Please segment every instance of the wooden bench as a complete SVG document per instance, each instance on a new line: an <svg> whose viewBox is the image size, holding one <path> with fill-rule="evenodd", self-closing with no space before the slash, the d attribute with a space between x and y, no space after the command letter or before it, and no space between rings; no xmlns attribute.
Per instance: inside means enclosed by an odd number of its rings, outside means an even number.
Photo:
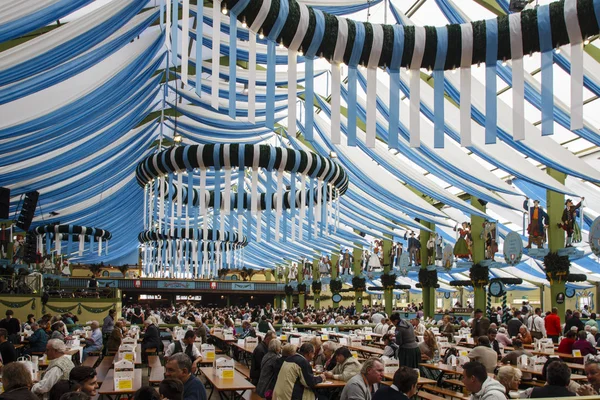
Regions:
<svg viewBox="0 0 600 400"><path fill-rule="evenodd" d="M164 380L164 375L165 369L162 365L158 367L154 367L150 369L149 383L152 385L153 384L158 384Z"/></svg>
<svg viewBox="0 0 600 400"><path fill-rule="evenodd" d="M453 391L449 389L442 388L438 386L428 385L423 385L422 389L453 398L464 399L464 400L468 399L469 396L462 393Z"/></svg>
<svg viewBox="0 0 600 400"><path fill-rule="evenodd" d="M526 380L528 381L523 381L520 383L526 386L543 387L545 386L545 382L541 381L533 380Z"/></svg>
<svg viewBox="0 0 600 400"><path fill-rule="evenodd" d="M155 356L149 356L148 359L148 367L152 369L155 368L161 367L162 365L159 356L153 355Z"/></svg>
<svg viewBox="0 0 600 400"><path fill-rule="evenodd" d="M234 366L235 370L237 371L246 378L249 378L250 376L250 372L249 367L237 361L235 361Z"/></svg>
<svg viewBox="0 0 600 400"><path fill-rule="evenodd" d="M105 357L96 369L97 377L97 381L101 384L104 380L108 372L111 368L114 360L114 357Z"/></svg>
<svg viewBox="0 0 600 400"><path fill-rule="evenodd" d="M96 364L98 361L99 357L97 356L90 356L86 358L86 360L80 365L84 366L91 367L93 368Z"/></svg>
<svg viewBox="0 0 600 400"><path fill-rule="evenodd" d="M427 400L446 400L442 397L440 397L430 393L422 391L420 391L417 393L417 397Z"/></svg>

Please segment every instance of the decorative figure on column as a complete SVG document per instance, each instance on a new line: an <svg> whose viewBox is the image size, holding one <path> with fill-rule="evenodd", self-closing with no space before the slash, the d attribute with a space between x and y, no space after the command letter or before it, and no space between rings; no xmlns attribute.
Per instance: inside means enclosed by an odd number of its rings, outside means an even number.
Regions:
<svg viewBox="0 0 600 400"><path fill-rule="evenodd" d="M308 280L312 280L312 263L308 263L308 259L304 258L300 261L302 262L304 279Z"/></svg>
<svg viewBox="0 0 600 400"><path fill-rule="evenodd" d="M495 253L498 251L498 246L496 240L496 223L494 222L487 221L483 225L484 229L482 233L482 238L485 238L485 259L494 260Z"/></svg>
<svg viewBox="0 0 600 400"><path fill-rule="evenodd" d="M403 251L403 244L398 242L394 244L390 250L390 259L392 263L393 268L396 269L400 268L400 256L402 255Z"/></svg>
<svg viewBox="0 0 600 400"><path fill-rule="evenodd" d="M288 279L290 282L293 281L297 281L298 269L298 268L296 263L292 263L292 265L290 268L288 275Z"/></svg>
<svg viewBox="0 0 600 400"><path fill-rule="evenodd" d="M349 274L351 270L353 261L353 257L349 250L350 249L345 249L341 257L341 263L342 275Z"/></svg>
<svg viewBox="0 0 600 400"><path fill-rule="evenodd" d="M330 276L331 270L331 262L328 255L323 255L320 260L319 265L319 270L321 278Z"/></svg>
<svg viewBox="0 0 600 400"><path fill-rule="evenodd" d="M566 242L565 247L572 247L573 238L573 234L575 230L579 230L579 227L577 226L576 219L577 213L581 206L582 201L586 198L582 197L580 202L574 206L572 199L567 199L565 203L565 208L562 215L561 223L557 223L557 226L565 230L567 234Z"/></svg>
<svg viewBox="0 0 600 400"><path fill-rule="evenodd" d="M427 247L427 265L434 265L435 263L435 258L434 254L435 250L435 239L433 235L430 235L426 245Z"/></svg>
<svg viewBox="0 0 600 400"><path fill-rule="evenodd" d="M435 259L438 260L442 260L443 256L443 240L441 236L442 235L436 234L435 245L435 254L436 252Z"/></svg>
<svg viewBox="0 0 600 400"><path fill-rule="evenodd" d="M381 266L380 253L382 252L379 246L380 241L375 239L373 253L369 259L368 266L368 271L370 272L379 271L381 270Z"/></svg>
<svg viewBox="0 0 600 400"><path fill-rule="evenodd" d="M470 241L470 224L467 222L463 222L461 228L455 227L454 230L458 231L459 237L454 247L454 255L458 258L464 258L471 259L471 250L470 252L468 241Z"/></svg>
<svg viewBox="0 0 600 400"><path fill-rule="evenodd" d="M525 247L529 249L534 244L539 248L543 248L546 240L546 230L548 226L548 215L539 205L540 202L537 199L533 201L534 205L533 207L529 207L529 200L527 197L523 205L524 209L529 211L530 217L530 221L527 230L529 237L528 245Z"/></svg>
<svg viewBox="0 0 600 400"><path fill-rule="evenodd" d="M415 266L416 265L420 265L418 262L418 254L421 247L420 241L414 237L416 235L415 234L412 230L410 233L410 238L407 239L407 232L405 232L404 239L409 241L408 242L408 250L410 258L410 265L413 265L413 261Z"/></svg>
<svg viewBox="0 0 600 400"><path fill-rule="evenodd" d="M365 249L366 250L363 250L361 261L362 270L366 272L369 262L371 256L369 251Z"/></svg>

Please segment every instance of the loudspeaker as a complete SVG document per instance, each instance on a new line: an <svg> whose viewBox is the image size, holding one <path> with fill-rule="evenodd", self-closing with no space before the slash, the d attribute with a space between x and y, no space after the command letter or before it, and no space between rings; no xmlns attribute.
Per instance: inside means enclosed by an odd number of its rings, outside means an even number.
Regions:
<svg viewBox="0 0 600 400"><path fill-rule="evenodd" d="M0 219L8 219L9 217L10 195L10 189L2 187L0 187Z"/></svg>
<svg viewBox="0 0 600 400"><path fill-rule="evenodd" d="M39 196L39 192L36 191L26 192L21 211L17 221L17 226L25 231L28 231L30 226L33 219Z"/></svg>
<svg viewBox="0 0 600 400"><path fill-rule="evenodd" d="M26 239L24 243L23 261L28 264L35 263L37 262L36 242L36 238L33 232L27 232Z"/></svg>

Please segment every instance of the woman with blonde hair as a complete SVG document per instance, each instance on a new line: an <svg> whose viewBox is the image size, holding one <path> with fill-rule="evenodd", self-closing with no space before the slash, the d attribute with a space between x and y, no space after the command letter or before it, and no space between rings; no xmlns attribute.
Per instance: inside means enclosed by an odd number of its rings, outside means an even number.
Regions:
<svg viewBox="0 0 600 400"><path fill-rule="evenodd" d="M497 375L497 380L505 387L507 400L510 398L509 393L512 391L516 391L519 389L519 385L522 376L522 372L518 369L514 367L510 366L504 366L499 368Z"/></svg>
<svg viewBox="0 0 600 400"><path fill-rule="evenodd" d="M426 330L423 337L424 341L419 343L419 347L421 352L421 356L425 359L429 360L433 359L435 351L437 350L439 351L438 345L434 333L430 330Z"/></svg>

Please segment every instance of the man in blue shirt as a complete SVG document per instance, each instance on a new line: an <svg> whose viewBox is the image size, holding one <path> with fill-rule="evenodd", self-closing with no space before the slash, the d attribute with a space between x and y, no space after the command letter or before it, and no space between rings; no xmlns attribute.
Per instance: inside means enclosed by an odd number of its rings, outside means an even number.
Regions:
<svg viewBox="0 0 600 400"><path fill-rule="evenodd" d="M184 386L184 391L183 400L207 400L207 396L205 388L201 381L195 376L191 374L192 368L192 362L190 358L183 353L178 353L171 356L165 366L165 378L170 379L177 379L183 382Z"/></svg>
<svg viewBox="0 0 600 400"><path fill-rule="evenodd" d="M100 329L98 321L92 321L91 326L92 332L89 338L86 339L86 346L83 350L83 360L85 360L88 354L88 353L101 351L103 346L102 333Z"/></svg>

